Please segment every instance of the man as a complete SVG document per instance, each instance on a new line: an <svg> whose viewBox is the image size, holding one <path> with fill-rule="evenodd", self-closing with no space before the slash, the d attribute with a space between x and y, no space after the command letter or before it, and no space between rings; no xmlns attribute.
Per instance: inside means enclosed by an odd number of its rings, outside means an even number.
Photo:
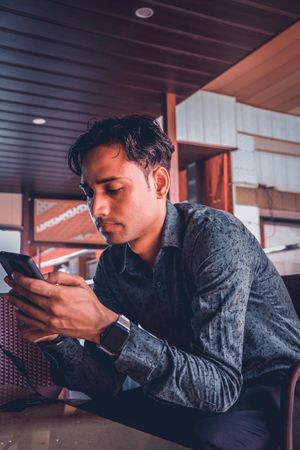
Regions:
<svg viewBox="0 0 300 450"><path fill-rule="evenodd" d="M282 280L251 233L232 215L200 205L183 204L173 205L167 201L169 186L169 169L173 145L155 122L143 115L98 121L74 143L69 153L69 167L81 177L81 183L93 221L109 245L100 258L94 281L94 292L78 277L60 273L51 273L46 281L33 280L17 274L8 281L14 290L9 299L20 310L16 312L24 338L39 344L52 363L54 382L84 392L97 401L100 412L199 449L275 449L278 427L278 392L285 372L300 356L300 324ZM122 383L129 376L139 387L122 393ZM84 349L73 337L86 340ZM33 304L24 303L20 296L28 298Z"/></svg>

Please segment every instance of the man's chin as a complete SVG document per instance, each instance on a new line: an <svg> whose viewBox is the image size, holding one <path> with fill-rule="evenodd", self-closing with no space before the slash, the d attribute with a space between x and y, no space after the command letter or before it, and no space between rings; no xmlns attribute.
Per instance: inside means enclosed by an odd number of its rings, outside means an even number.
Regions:
<svg viewBox="0 0 300 450"><path fill-rule="evenodd" d="M101 235L105 241L108 245L112 245L123 244L127 242L127 240L123 237L114 233L106 233L100 232Z"/></svg>

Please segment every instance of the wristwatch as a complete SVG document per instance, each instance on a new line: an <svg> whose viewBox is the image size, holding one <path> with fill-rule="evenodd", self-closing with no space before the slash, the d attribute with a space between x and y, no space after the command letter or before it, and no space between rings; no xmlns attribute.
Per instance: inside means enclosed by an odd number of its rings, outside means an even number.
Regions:
<svg viewBox="0 0 300 450"><path fill-rule="evenodd" d="M111 356L115 356L120 353L128 338L130 334L130 321L126 316L120 315L117 321L111 324L100 336L100 344L96 344L97 347L106 353Z"/></svg>

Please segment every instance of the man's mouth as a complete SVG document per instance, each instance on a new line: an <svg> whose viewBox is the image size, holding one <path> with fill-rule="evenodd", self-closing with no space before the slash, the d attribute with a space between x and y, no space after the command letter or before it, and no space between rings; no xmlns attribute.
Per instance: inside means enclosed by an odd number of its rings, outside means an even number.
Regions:
<svg viewBox="0 0 300 450"><path fill-rule="evenodd" d="M96 225L99 230L105 231L109 231L113 229L114 228L119 225L119 223L111 221L100 222L97 221Z"/></svg>
<svg viewBox="0 0 300 450"><path fill-rule="evenodd" d="M103 230L108 231L114 227L118 225L119 224L113 223L108 223L100 225L100 228Z"/></svg>

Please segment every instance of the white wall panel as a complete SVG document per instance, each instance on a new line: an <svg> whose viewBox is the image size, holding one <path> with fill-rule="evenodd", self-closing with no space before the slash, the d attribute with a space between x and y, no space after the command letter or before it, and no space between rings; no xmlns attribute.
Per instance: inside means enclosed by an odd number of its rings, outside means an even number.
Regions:
<svg viewBox="0 0 300 450"><path fill-rule="evenodd" d="M202 91L198 91L186 100L179 104L176 108L177 140L210 145L217 145L234 148L236 147L236 120L235 99L231 97L221 95Z"/></svg>
<svg viewBox="0 0 300 450"><path fill-rule="evenodd" d="M186 113L186 104L187 103L183 102L176 106L176 135L177 139L181 139L183 140L184 135L186 139L187 134ZM179 137L181 136L182 138Z"/></svg>
<svg viewBox="0 0 300 450"><path fill-rule="evenodd" d="M294 157L287 157L286 159L287 171L288 189L293 192L299 192L300 190L300 158Z"/></svg>
<svg viewBox="0 0 300 450"><path fill-rule="evenodd" d="M287 140L298 142L300 142L300 118L295 116L287 115L285 115L286 128Z"/></svg>
<svg viewBox="0 0 300 450"><path fill-rule="evenodd" d="M257 167L258 182L265 185L270 186L274 186L275 179L274 175L274 171L273 164L274 166L273 157L274 155L269 153L261 152L255 152Z"/></svg>
<svg viewBox="0 0 300 450"><path fill-rule="evenodd" d="M201 93L201 96L203 104L203 114L204 136L204 142L220 145L221 143L221 122L222 118L219 109L218 96L214 95L212 96L205 93Z"/></svg>
<svg viewBox="0 0 300 450"><path fill-rule="evenodd" d="M288 181L289 175L287 169L286 161L285 159L285 155L277 155L277 157L272 159L274 178L273 180L276 185L281 186L281 190L287 191L289 190L289 186Z"/></svg>
<svg viewBox="0 0 300 450"><path fill-rule="evenodd" d="M223 96L222 97L218 96L218 107L220 115L220 123L221 131L220 142L232 143L232 146L235 147L236 145L236 132L237 128L236 119L236 103L231 97ZM234 134L234 139L232 138Z"/></svg>
<svg viewBox="0 0 300 450"><path fill-rule="evenodd" d="M271 119L273 114L269 111L262 109L255 108L255 114L257 114L257 121L258 133L259 135L268 136L272 136L272 123Z"/></svg>
<svg viewBox="0 0 300 450"><path fill-rule="evenodd" d="M237 146L239 150L254 151L255 149L255 139L253 136L240 133L238 133L237 136Z"/></svg>
<svg viewBox="0 0 300 450"><path fill-rule="evenodd" d="M255 153L250 151L244 150L239 150L231 152L232 170L232 180L234 183L243 184L257 185L258 181L257 177L255 157Z"/></svg>
<svg viewBox="0 0 300 450"><path fill-rule="evenodd" d="M244 128L243 122L244 120L242 104L236 103L236 121L237 131L241 131L242 132Z"/></svg>
<svg viewBox="0 0 300 450"><path fill-rule="evenodd" d="M246 105L238 103L236 104L238 120L237 121L238 131L241 132L252 134L257 134L258 131L257 120L256 108Z"/></svg>
<svg viewBox="0 0 300 450"><path fill-rule="evenodd" d="M186 133L186 138L185 140L193 142L205 142L204 135L204 128L205 118L206 112L204 111L203 102L202 96L198 93L197 93L190 97L189 101L185 101L185 108L186 114L185 121L186 129L184 130Z"/></svg>
<svg viewBox="0 0 300 450"><path fill-rule="evenodd" d="M300 142L300 117L276 112L270 111L239 103L236 104L237 112L237 127L239 132L262 136L294 142Z"/></svg>
<svg viewBox="0 0 300 450"><path fill-rule="evenodd" d="M234 208L234 214L251 232L256 238L260 243L260 227L259 208L255 206L241 205L235 205Z"/></svg>
<svg viewBox="0 0 300 450"><path fill-rule="evenodd" d="M285 114L279 113L275 113L275 112L271 114L272 131L271 136L276 139L278 139L287 140L287 134L285 118Z"/></svg>
<svg viewBox="0 0 300 450"><path fill-rule="evenodd" d="M300 192L300 158L295 156L274 154L267 152L262 152L258 151L254 153L255 157L258 183L268 186L272 186L279 190L293 192L297 193Z"/></svg>
<svg viewBox="0 0 300 450"><path fill-rule="evenodd" d="M291 192L300 192L300 158L296 156L278 154L269 152L253 151L254 137L238 134L238 141L239 149L231 153L232 169L232 180L235 184L256 186L260 184L270 187L272 186L279 190Z"/></svg>
<svg viewBox="0 0 300 450"><path fill-rule="evenodd" d="M239 133L237 135L237 142L238 150L231 153L232 175L232 180L234 183L243 184L257 185L257 178L255 157L254 153L255 147L255 139L253 136Z"/></svg>

